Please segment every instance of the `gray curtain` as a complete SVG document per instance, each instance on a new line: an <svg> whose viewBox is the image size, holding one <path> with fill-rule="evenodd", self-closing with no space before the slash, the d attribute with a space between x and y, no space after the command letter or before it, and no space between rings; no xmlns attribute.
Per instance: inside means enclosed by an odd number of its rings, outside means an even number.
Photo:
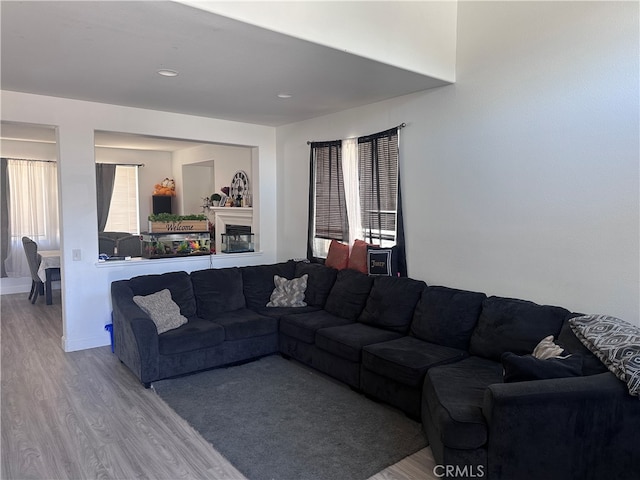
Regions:
<svg viewBox="0 0 640 480"><path fill-rule="evenodd" d="M98 232L103 232L106 226L115 178L116 164L109 164L97 163L96 168L97 206Z"/></svg>
<svg viewBox="0 0 640 480"><path fill-rule="evenodd" d="M7 158L1 158L0 161L0 242L0 277L7 277L5 266L5 261L8 255L9 237L9 186L7 172Z"/></svg>

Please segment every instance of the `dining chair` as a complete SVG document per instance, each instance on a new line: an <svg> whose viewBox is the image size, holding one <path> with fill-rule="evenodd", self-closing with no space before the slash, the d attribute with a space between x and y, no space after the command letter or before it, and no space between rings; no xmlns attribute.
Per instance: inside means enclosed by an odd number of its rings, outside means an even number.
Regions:
<svg viewBox="0 0 640 480"><path fill-rule="evenodd" d="M23 246L31 274L32 280L31 290L28 298L32 304L35 304L39 294L44 293L44 284L38 275L38 271L41 261L41 256L37 251L37 243L28 237L24 236L22 238Z"/></svg>

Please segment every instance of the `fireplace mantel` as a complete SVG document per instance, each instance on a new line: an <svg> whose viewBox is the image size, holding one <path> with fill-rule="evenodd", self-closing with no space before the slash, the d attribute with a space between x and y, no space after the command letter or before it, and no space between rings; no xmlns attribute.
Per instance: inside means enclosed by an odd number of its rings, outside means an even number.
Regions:
<svg viewBox="0 0 640 480"><path fill-rule="evenodd" d="M226 225L237 225L252 226L252 233L256 233L253 224L253 208L249 207L211 207L209 211L214 214L215 218L214 222L215 228L215 244L216 254L221 252L222 239L221 234L226 233ZM256 250L258 249L256 244Z"/></svg>

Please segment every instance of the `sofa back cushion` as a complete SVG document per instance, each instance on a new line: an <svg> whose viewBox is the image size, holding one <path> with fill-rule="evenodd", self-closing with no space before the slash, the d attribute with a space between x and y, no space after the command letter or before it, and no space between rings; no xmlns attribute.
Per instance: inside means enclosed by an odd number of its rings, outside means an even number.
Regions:
<svg viewBox="0 0 640 480"><path fill-rule="evenodd" d="M564 321L570 316L570 312L562 307L539 305L529 301L498 297L489 297L483 303L482 309L478 323L471 337L470 354L499 361L503 352L512 352L519 355L532 353L537 344L546 336L551 335L557 338Z"/></svg>
<svg viewBox="0 0 640 480"><path fill-rule="evenodd" d="M295 262L289 261L280 263L268 265L249 266L240 268L242 276L244 295L246 303L246 307L255 310L265 308L275 287L274 278L275 275L288 279L294 278L295 272Z"/></svg>
<svg viewBox="0 0 640 480"><path fill-rule="evenodd" d="M583 360L582 367L582 375L589 375L598 374L608 371L608 367L597 358L581 341L574 333L567 319L564 323L557 339L557 343L568 352L572 354L581 356ZM573 313L569 317L571 318L581 316L581 314Z"/></svg>
<svg viewBox="0 0 640 480"><path fill-rule="evenodd" d="M363 310L357 321L370 325L401 333L406 334L412 319L415 307L426 285L425 282L405 277L375 277L373 285Z"/></svg>
<svg viewBox="0 0 640 480"><path fill-rule="evenodd" d="M129 285L134 295L145 296L167 289L170 291L172 300L180 307L180 313L187 318L196 315L197 307L191 280L188 274L183 271L160 274L151 274L134 277L129 280Z"/></svg>
<svg viewBox="0 0 640 480"><path fill-rule="evenodd" d="M449 347L468 350L471 336L476 325L481 311L483 302L486 298L485 293L472 292L440 286L430 286L425 288L416 308L411 326L411 335L425 341Z"/></svg>
<svg viewBox="0 0 640 480"><path fill-rule="evenodd" d="M318 263L298 262L295 267L295 277L298 278L306 274L308 275L307 288L305 294L305 301L309 306L324 307L328 296L336 280L338 271L337 270Z"/></svg>
<svg viewBox="0 0 640 480"><path fill-rule="evenodd" d="M336 280L328 296L324 309L330 313L339 317L353 321L355 321L363 310L373 283L373 278L366 275L355 270L347 269L338 271Z"/></svg>
<svg viewBox="0 0 640 480"><path fill-rule="evenodd" d="M243 289L242 275L239 268L233 267L234 268L210 269L191 272L191 277L197 305L197 315L202 318L212 320L221 313L237 310L245 307L246 305Z"/></svg>

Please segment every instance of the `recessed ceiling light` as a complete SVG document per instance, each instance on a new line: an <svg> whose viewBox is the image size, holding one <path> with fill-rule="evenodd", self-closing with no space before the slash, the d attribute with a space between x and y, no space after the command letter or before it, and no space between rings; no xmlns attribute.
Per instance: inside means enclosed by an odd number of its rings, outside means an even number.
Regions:
<svg viewBox="0 0 640 480"><path fill-rule="evenodd" d="M159 75L167 77L175 77L179 75L178 71L170 69L160 69L156 71Z"/></svg>
<svg viewBox="0 0 640 480"><path fill-rule="evenodd" d="M281 93L277 94L277 97L283 99L287 99L292 97L294 95L287 93Z"/></svg>

